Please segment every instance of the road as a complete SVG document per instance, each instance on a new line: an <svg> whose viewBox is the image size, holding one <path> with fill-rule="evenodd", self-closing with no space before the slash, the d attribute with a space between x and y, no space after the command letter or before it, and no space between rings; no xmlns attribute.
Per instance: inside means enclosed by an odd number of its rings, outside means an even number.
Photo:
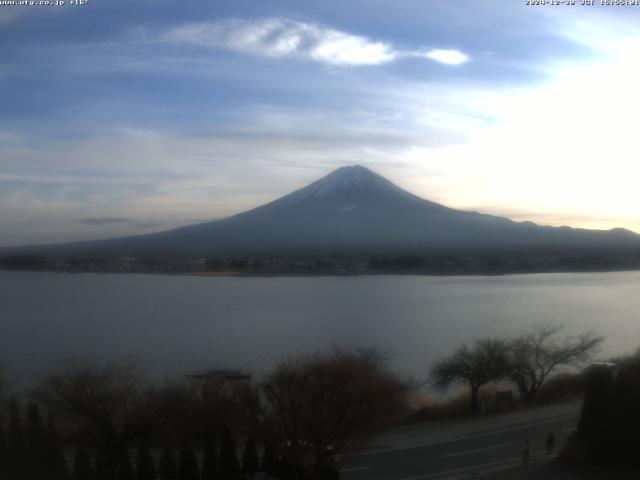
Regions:
<svg viewBox="0 0 640 480"><path fill-rule="evenodd" d="M538 462L549 458L546 448L546 439L549 432L554 432L556 439L556 449L561 448L567 438L575 429L578 418L579 405L558 412L550 409L549 416L534 414L529 418L521 416L504 416L502 421L493 422L491 430L477 431L470 431L459 438L442 441L429 438L429 422L420 427L424 432L424 443L419 443L420 431L411 432L412 443L383 445L345 458L341 466L342 478L346 480L438 480L468 477L472 475L487 474L520 465L525 440L529 439L531 443L531 462Z"/></svg>

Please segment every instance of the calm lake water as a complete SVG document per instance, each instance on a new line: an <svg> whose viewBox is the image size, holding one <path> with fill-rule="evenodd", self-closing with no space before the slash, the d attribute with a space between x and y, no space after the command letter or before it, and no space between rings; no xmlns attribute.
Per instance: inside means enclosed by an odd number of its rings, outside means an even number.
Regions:
<svg viewBox="0 0 640 480"><path fill-rule="evenodd" d="M424 378L433 359L450 353L460 342L486 335L511 336L537 323L549 321L564 324L569 335L593 330L607 338L600 356L636 350L640 345L640 272L581 274L546 274L480 277L368 276L358 277L240 278L99 274L61 274L0 271L0 364L4 364L16 384L22 385L70 360L125 358L135 360L143 371L156 378L172 377L203 368L230 367L243 368L261 375L286 356L338 346L380 346L395 354L391 364L397 371Z"/></svg>

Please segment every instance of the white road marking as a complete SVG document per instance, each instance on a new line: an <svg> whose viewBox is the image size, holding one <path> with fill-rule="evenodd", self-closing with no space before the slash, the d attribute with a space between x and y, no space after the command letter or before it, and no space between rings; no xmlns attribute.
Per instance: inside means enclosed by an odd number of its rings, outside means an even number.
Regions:
<svg viewBox="0 0 640 480"><path fill-rule="evenodd" d="M575 427L571 427L573 428L569 428L562 430L562 433L569 433L577 430L577 428Z"/></svg>
<svg viewBox="0 0 640 480"><path fill-rule="evenodd" d="M352 457L361 456L377 455L378 454L422 448L456 442L464 440L486 437L523 429L545 424L558 422L569 419L569 418L579 416L579 413L560 416L556 418L546 420L532 423L523 424L512 427L508 427L483 433L472 434L458 438L449 440L437 441L421 444L416 444L408 446L390 448L386 449L371 450L371 451L355 453L351 454Z"/></svg>
<svg viewBox="0 0 640 480"><path fill-rule="evenodd" d="M355 467L350 467L339 469L340 472L349 472L367 470L373 468L370 466L353 466Z"/></svg>
<svg viewBox="0 0 640 480"><path fill-rule="evenodd" d="M470 450L459 452L452 453L450 454L444 455L444 458L460 456L466 455L489 450L502 448L507 446L511 444L508 443L502 443L504 444L500 444L481 448Z"/></svg>
<svg viewBox="0 0 640 480"><path fill-rule="evenodd" d="M400 480L425 480L449 476L493 467L507 467L516 466L522 463L522 459L515 457L517 458L506 459L478 465L440 472L435 472L431 474L421 476L407 477ZM542 451L532 453L532 458L544 455L548 452Z"/></svg>

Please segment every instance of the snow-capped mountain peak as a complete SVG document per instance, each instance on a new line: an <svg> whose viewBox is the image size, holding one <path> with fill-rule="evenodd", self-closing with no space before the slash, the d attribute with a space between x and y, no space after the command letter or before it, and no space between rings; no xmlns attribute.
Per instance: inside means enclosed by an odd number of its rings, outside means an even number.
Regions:
<svg viewBox="0 0 640 480"><path fill-rule="evenodd" d="M313 183L282 198L280 203L291 205L311 202L312 203L322 202L339 203L353 207L364 201L376 201L402 200L414 202L423 200L402 189L383 177L360 165L341 167Z"/></svg>

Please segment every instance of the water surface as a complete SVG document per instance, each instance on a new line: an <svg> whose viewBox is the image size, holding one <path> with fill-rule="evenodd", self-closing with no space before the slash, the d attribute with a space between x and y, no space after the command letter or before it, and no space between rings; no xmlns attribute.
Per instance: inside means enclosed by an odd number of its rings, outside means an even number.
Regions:
<svg viewBox="0 0 640 480"><path fill-rule="evenodd" d="M378 345L394 353L393 369L424 378L433 359L449 353L460 342L488 335L510 336L542 321L564 324L569 335L592 330L607 337L601 357L640 348L640 272L543 274L488 277L447 277L401 276L238 278L105 274L67 274L0 271L0 359L18 385L56 368L69 359L94 358L100 360L125 357L136 361L143 371L156 378L169 377L204 368L240 367L261 375L286 356L338 346Z"/></svg>

